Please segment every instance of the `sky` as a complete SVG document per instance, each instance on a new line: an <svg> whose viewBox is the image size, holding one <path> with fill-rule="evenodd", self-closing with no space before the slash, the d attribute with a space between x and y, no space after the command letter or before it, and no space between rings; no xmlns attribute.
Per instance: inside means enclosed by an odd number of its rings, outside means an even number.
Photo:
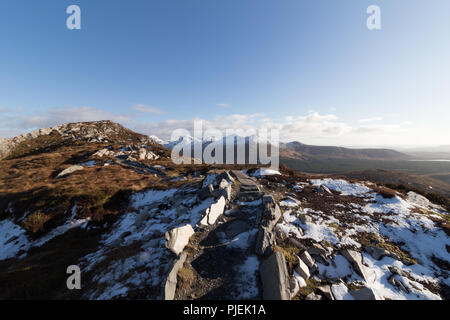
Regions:
<svg viewBox="0 0 450 320"><path fill-rule="evenodd" d="M193 120L204 119L205 126L226 129L273 128L279 130L281 140L323 145L360 146L417 146L450 144L449 126L450 110L450 4L448 0L411 1L407 0L167 0L1 0L0 5L0 137L9 137L36 129L71 122L109 119L146 134L169 138L172 131L179 128L192 130ZM81 30L68 30L66 8L77 4L81 10ZM378 5L381 10L381 30L369 30L366 25L369 5Z"/></svg>

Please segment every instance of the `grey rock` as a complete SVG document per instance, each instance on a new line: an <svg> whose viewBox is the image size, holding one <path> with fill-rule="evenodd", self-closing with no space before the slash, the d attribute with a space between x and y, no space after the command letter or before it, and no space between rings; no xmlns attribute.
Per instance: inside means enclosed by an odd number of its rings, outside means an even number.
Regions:
<svg viewBox="0 0 450 320"><path fill-rule="evenodd" d="M360 289L350 291L350 293L355 299L356 300L378 300L376 295L373 291L372 289L365 287Z"/></svg>
<svg viewBox="0 0 450 320"><path fill-rule="evenodd" d="M84 169L83 166L78 165L74 165L67 168L61 172L57 175L57 178L62 177L64 177L71 174L72 173L76 171L82 170Z"/></svg>
<svg viewBox="0 0 450 320"><path fill-rule="evenodd" d="M335 300L334 295L333 297L332 291L330 286L327 285L325 286L318 287L318 290L329 300Z"/></svg>
<svg viewBox="0 0 450 320"><path fill-rule="evenodd" d="M297 259L298 264L297 265L295 268L295 270L303 279L307 280L310 276L310 272L308 266L298 257L296 257Z"/></svg>
<svg viewBox="0 0 450 320"><path fill-rule="evenodd" d="M322 297L321 296L314 293L311 293L305 297L305 300L322 300Z"/></svg>
<svg viewBox="0 0 450 320"><path fill-rule="evenodd" d="M290 290L290 297L291 299L296 296L300 288L297 279L293 276L291 276L289 280Z"/></svg>
<svg viewBox="0 0 450 320"><path fill-rule="evenodd" d="M274 204L275 202L275 200L272 195L264 195L263 198L263 204Z"/></svg>
<svg viewBox="0 0 450 320"><path fill-rule="evenodd" d="M367 282L369 282L371 277L371 271L363 265L362 260L362 256L360 252L352 250L346 249L342 251L342 255L349 261L357 273Z"/></svg>
<svg viewBox="0 0 450 320"><path fill-rule="evenodd" d="M289 275L286 267L286 263L285 258L281 252L275 252L271 255L261 264L260 271L263 289L263 300L290 300L290 294Z"/></svg>
<svg viewBox="0 0 450 320"><path fill-rule="evenodd" d="M300 242L296 239L294 238L288 238L288 241L297 248L301 250L306 250L306 247Z"/></svg>
<svg viewBox="0 0 450 320"><path fill-rule="evenodd" d="M255 251L257 255L262 256L266 256L272 253L272 249L275 244L275 236L272 231L271 231L266 227L262 226L258 231L258 233L256 239L256 244Z"/></svg>
<svg viewBox="0 0 450 320"><path fill-rule="evenodd" d="M323 255L326 256L327 252L327 250L321 245L317 243L313 243L307 250L310 255L314 255L319 256Z"/></svg>
<svg viewBox="0 0 450 320"><path fill-rule="evenodd" d="M187 224L181 227L175 228L165 233L166 243L166 247L178 256L183 250L188 243L190 238L194 233L194 230L190 224Z"/></svg>
<svg viewBox="0 0 450 320"><path fill-rule="evenodd" d="M185 261L187 256L185 252L183 252L178 259L176 259L168 276L166 279L164 286L163 296L164 300L173 300L175 296L176 287L177 285L177 275L179 270L183 265Z"/></svg>
<svg viewBox="0 0 450 320"><path fill-rule="evenodd" d="M306 223L312 223L313 221L313 219L309 216L305 214L301 214L299 218L301 222L305 224Z"/></svg>
<svg viewBox="0 0 450 320"><path fill-rule="evenodd" d="M314 260L307 251L305 251L300 255L300 259L309 267L307 268L312 268L316 265Z"/></svg>

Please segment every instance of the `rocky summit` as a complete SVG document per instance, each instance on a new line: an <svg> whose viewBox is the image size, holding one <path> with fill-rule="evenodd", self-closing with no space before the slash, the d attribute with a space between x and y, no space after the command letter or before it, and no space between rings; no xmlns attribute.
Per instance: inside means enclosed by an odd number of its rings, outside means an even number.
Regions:
<svg viewBox="0 0 450 320"><path fill-rule="evenodd" d="M174 165L170 158L170 151L147 136L138 134L110 121L67 124L0 141L0 284L0 299L209 299L354 300L431 299L450 299L450 221L447 207L441 206L414 192L390 189L370 182L301 174L282 166L278 171L250 165ZM68 283L68 266L78 266L81 273L81 289L69 290Z"/></svg>

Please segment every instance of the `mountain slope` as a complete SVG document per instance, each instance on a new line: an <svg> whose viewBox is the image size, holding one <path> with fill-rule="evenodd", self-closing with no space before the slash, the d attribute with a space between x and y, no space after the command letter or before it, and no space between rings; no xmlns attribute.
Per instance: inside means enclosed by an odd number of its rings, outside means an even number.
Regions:
<svg viewBox="0 0 450 320"><path fill-rule="evenodd" d="M318 158L325 159L350 159L373 160L406 160L411 157L407 155L394 150L386 149L354 149L330 146L320 146L308 145L297 142L291 142L282 145L280 149L280 156L291 159L306 160L313 160Z"/></svg>

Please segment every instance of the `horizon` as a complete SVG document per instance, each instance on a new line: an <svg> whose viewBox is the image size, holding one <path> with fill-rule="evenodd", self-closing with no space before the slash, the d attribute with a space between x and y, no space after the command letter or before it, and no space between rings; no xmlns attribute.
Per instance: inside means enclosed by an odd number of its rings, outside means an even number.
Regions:
<svg viewBox="0 0 450 320"><path fill-rule="evenodd" d="M446 12L450 11L450 3L444 0L416 3L405 1L375 1L381 10L381 30L369 30L366 25L368 7L373 1L324 1L314 4L291 0L280 3L250 0L245 1L209 2L200 0L159 2L132 1L125 6L119 1L77 1L82 17L81 30L67 30L66 25L66 8L74 2L51 0L44 3L30 3L24 0L2 1L0 9L0 38L3 44L0 57L0 119L0 137L8 138L24 133L69 122L94 121L107 118L135 131L167 139L173 130L180 128L192 131L194 120L203 119L207 127L220 129L279 129L281 141L298 141L309 145L336 146L355 148L401 148L434 147L449 145L447 122L450 117L450 61L450 44L445 41L450 25Z"/></svg>

